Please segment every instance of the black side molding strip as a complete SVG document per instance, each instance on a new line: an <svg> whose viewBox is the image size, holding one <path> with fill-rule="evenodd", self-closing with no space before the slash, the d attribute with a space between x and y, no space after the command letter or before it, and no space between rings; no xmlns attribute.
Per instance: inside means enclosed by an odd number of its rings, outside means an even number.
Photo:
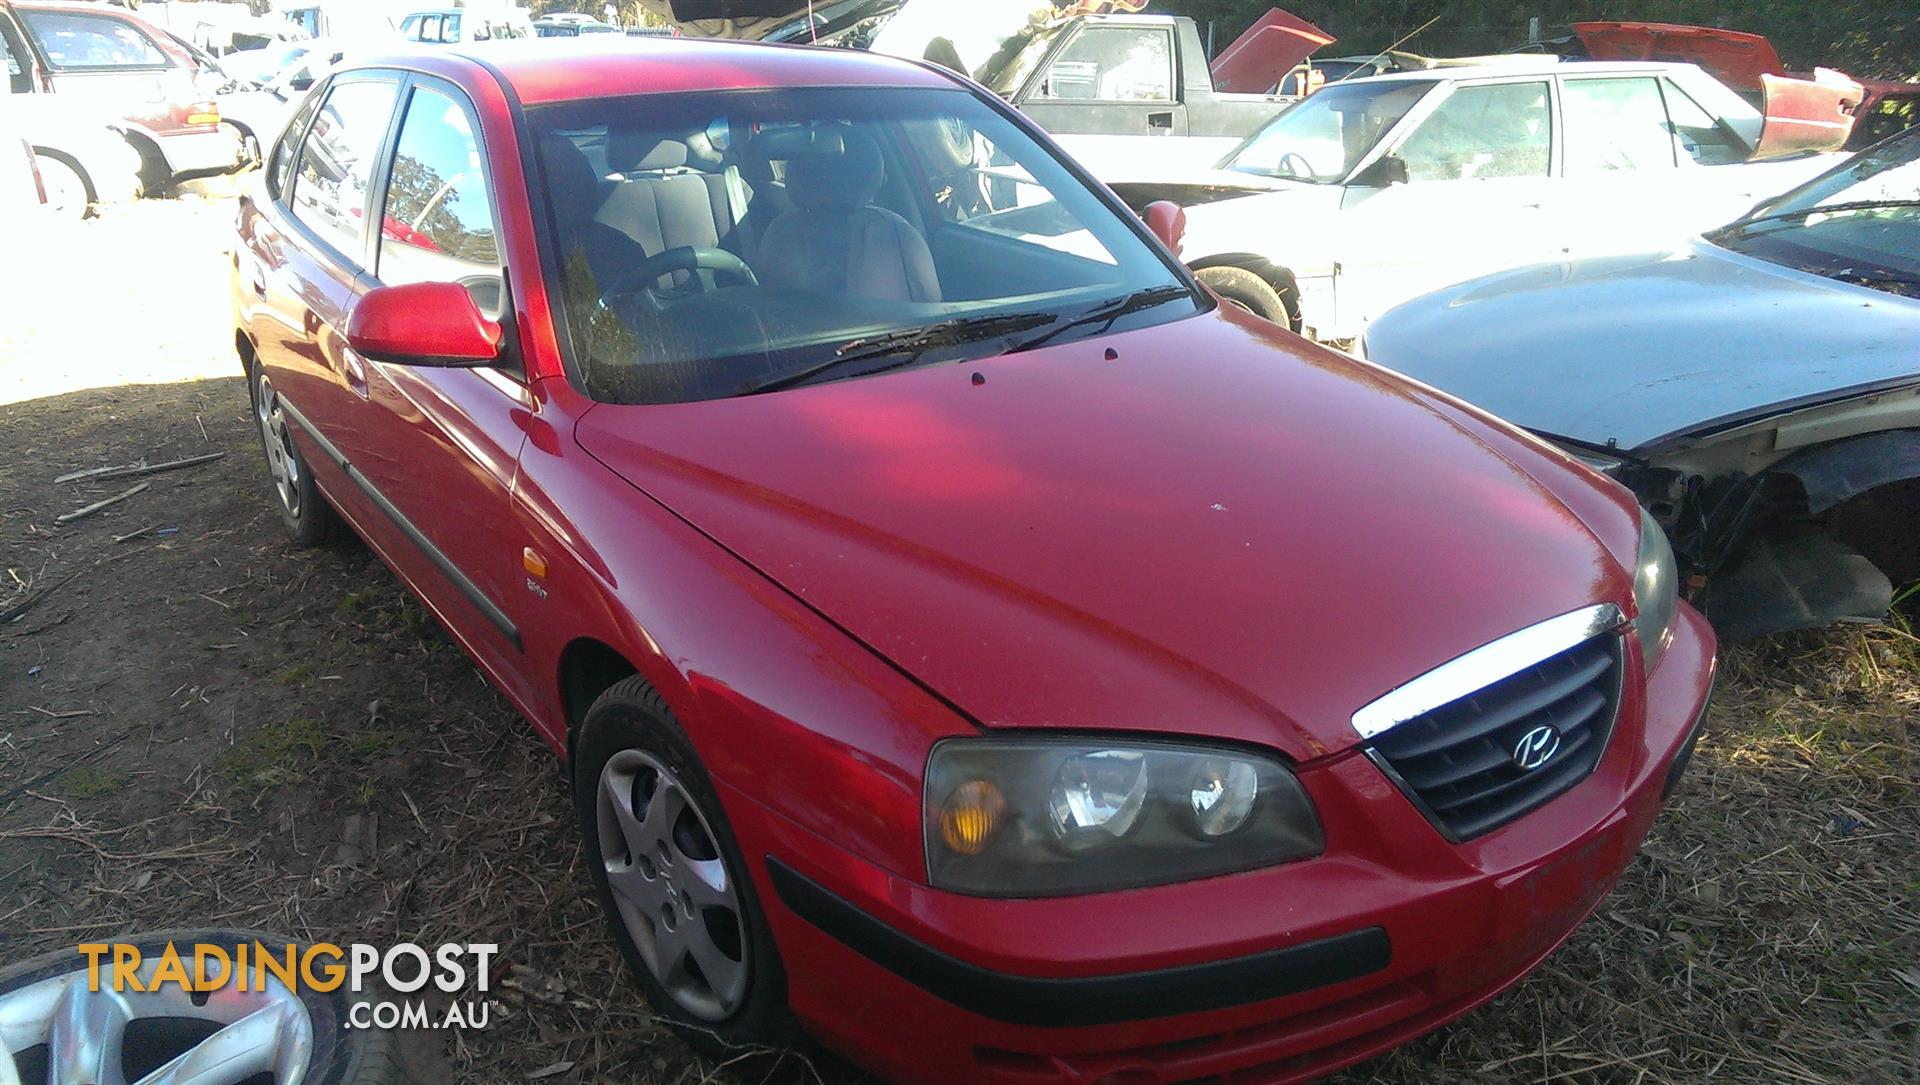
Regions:
<svg viewBox="0 0 1920 1085"><path fill-rule="evenodd" d="M517 650L524 651L524 645L517 627L508 616L395 506L300 412L282 394L277 397L282 409L322 451L394 524L463 595L486 617Z"/></svg>
<svg viewBox="0 0 1920 1085"><path fill-rule="evenodd" d="M960 1008L999 1021L1025 1026L1058 1027L1100 1025L1221 1009L1299 993L1381 971L1390 963L1390 943L1384 928L1374 927L1250 956L1151 971L1077 978L1030 977L993 972L951 957L892 928L770 856L765 860L776 892L789 910L884 968Z"/></svg>

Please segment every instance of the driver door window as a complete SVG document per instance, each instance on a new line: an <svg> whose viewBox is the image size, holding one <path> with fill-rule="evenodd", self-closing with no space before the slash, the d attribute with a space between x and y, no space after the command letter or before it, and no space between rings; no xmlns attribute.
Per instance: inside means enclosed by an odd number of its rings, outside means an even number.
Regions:
<svg viewBox="0 0 1920 1085"><path fill-rule="evenodd" d="M1397 154L1406 164L1410 182L1549 176L1552 124L1546 81L1459 86L1400 144Z"/></svg>
<svg viewBox="0 0 1920 1085"><path fill-rule="evenodd" d="M422 86L414 91L400 130L386 192L379 236L376 275L384 283L457 282L466 287L480 308L496 318L502 311L502 278L494 215L480 146L465 108L446 93Z"/></svg>
<svg viewBox="0 0 1920 1085"><path fill-rule="evenodd" d="M1054 61L1041 87L1040 98L1169 102L1174 99L1172 38L1168 31L1150 28L1091 26L1081 31Z"/></svg>

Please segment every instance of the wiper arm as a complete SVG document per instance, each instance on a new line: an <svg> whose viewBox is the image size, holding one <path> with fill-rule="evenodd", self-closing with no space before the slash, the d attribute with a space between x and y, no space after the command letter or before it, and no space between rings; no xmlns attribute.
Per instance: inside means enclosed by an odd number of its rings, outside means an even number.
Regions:
<svg viewBox="0 0 1920 1085"><path fill-rule="evenodd" d="M1920 200L1861 200L1809 207L1765 215L1759 217L1737 221L1715 232L1714 236L1732 236L1744 234L1749 227L1775 222L1797 221L1818 214L1838 213L1907 207L1920 207Z"/></svg>
<svg viewBox="0 0 1920 1085"><path fill-rule="evenodd" d="M1181 298L1192 298L1191 292L1184 286L1170 284L1149 288L1102 303L1080 316L1060 324L1040 335L1016 344L1009 352L1023 351L1039 347L1074 329L1096 324L1110 324L1125 315L1151 308Z"/></svg>
<svg viewBox="0 0 1920 1085"><path fill-rule="evenodd" d="M1053 323L1057 317L1046 313L1026 313L971 316L946 320L922 327L851 340L838 348L832 357L789 373L780 374L748 386L741 394L748 395L776 391L802 384L860 362L884 357L897 359L889 364L862 370L859 375L881 372L913 364L928 350L1023 331Z"/></svg>

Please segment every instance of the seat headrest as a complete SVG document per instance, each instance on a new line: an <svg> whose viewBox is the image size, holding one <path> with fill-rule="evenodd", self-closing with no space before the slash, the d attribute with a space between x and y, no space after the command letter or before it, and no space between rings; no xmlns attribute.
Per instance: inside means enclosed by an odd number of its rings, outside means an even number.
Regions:
<svg viewBox="0 0 1920 1085"><path fill-rule="evenodd" d="M587 154L573 141L562 136L547 138L544 144L544 161L551 202L557 214L566 225L590 220L600 207L604 196L604 181L596 172Z"/></svg>
<svg viewBox="0 0 1920 1085"><path fill-rule="evenodd" d="M806 135L804 142L796 138L789 154L772 154L768 157L786 159L786 188L795 205L805 210L853 211L868 205L878 194L885 180L884 161L876 143L855 131L815 130L794 135Z"/></svg>
<svg viewBox="0 0 1920 1085"><path fill-rule="evenodd" d="M685 142L672 139L661 139L655 133L615 131L608 136L608 155L610 166L623 173L666 170L686 167L690 158L690 150Z"/></svg>

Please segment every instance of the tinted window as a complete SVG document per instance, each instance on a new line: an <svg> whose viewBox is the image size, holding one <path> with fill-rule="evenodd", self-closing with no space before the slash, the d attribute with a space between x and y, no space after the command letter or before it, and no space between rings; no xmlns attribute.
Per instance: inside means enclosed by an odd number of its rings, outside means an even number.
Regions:
<svg viewBox="0 0 1920 1085"><path fill-rule="evenodd" d="M415 90L402 125L388 185L376 274L386 284L449 280L465 284L483 310L499 313L501 277L492 208L479 146L466 111L446 94L425 88Z"/></svg>
<svg viewBox="0 0 1920 1085"><path fill-rule="evenodd" d="M300 138L318 108L320 98L316 94L304 103L276 143L267 171L267 183L270 192L278 197L286 191Z"/></svg>
<svg viewBox="0 0 1920 1085"><path fill-rule="evenodd" d="M49 11L22 10L21 14L53 67L66 69L75 68L147 67L166 66L169 59L146 34L128 22L105 16Z"/></svg>
<svg viewBox="0 0 1920 1085"><path fill-rule="evenodd" d="M1061 99L1093 99L1115 101L1172 101L1173 95L1171 35L1163 30L1092 26L1077 35L1052 65L1041 89L1041 97Z"/></svg>
<svg viewBox="0 0 1920 1085"><path fill-rule="evenodd" d="M1458 87L1400 144L1397 154L1406 164L1410 181L1424 181L1547 176L1551 144L1551 119L1546 81Z"/></svg>
<svg viewBox="0 0 1920 1085"><path fill-rule="evenodd" d="M1659 168L1675 166L1675 143L1657 79L1641 78L1567 80L1563 84L1563 111L1568 174Z"/></svg>
<svg viewBox="0 0 1920 1085"><path fill-rule="evenodd" d="M361 239L371 174L395 104L396 86L385 82L351 82L337 85L330 90L303 145L290 206L293 214L356 264L362 254Z"/></svg>
<svg viewBox="0 0 1920 1085"><path fill-rule="evenodd" d="M1661 80L1674 134L1693 161L1704 166L1744 161L1749 151L1734 134L1670 80Z"/></svg>

